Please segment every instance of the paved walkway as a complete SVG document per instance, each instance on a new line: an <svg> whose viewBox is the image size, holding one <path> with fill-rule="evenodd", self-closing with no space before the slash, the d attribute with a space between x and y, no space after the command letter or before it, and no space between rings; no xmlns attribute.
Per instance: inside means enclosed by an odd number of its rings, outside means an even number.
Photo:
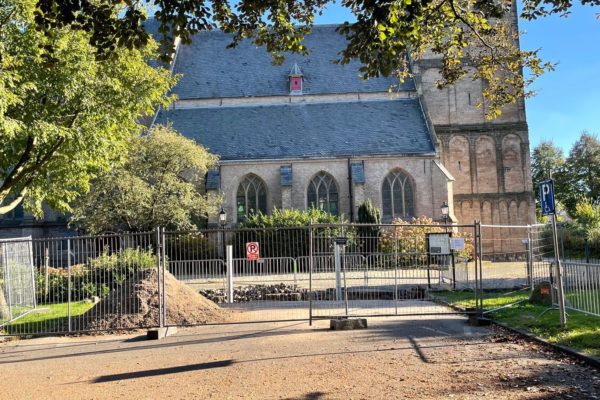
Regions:
<svg viewBox="0 0 600 400"><path fill-rule="evenodd" d="M597 372L573 363L530 343L518 342L485 328L471 328L459 316L371 319L369 330L329 332L327 321L320 321L310 328L306 322L206 326L180 330L176 336L153 342L142 340L141 333L130 335L69 338L44 338L0 343L1 399L103 399L176 399L237 398L260 399L364 399L403 398L407 399L486 398L506 399L597 398L600 388L600 377Z"/></svg>

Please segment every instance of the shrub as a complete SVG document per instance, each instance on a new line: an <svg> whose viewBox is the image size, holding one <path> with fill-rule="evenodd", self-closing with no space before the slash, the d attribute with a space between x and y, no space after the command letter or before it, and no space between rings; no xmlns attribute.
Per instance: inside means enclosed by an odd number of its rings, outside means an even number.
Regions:
<svg viewBox="0 0 600 400"><path fill-rule="evenodd" d="M217 237L218 233L214 233L210 236L202 232L189 232L191 233L173 234L168 234L165 238L165 252L168 259L173 261L184 260L212 259L217 257L217 247L218 242Z"/></svg>
<svg viewBox="0 0 600 400"><path fill-rule="evenodd" d="M156 268L156 256L151 249L137 249L130 248L114 253L106 251L98 257L91 259L85 264L72 266L70 274L71 300L80 300L96 296L104 299L111 291L142 270ZM67 268L48 268L47 285L46 284L46 271L42 268L36 272L36 298L39 303L47 303L64 302L68 300L69 288L69 272Z"/></svg>
<svg viewBox="0 0 600 400"><path fill-rule="evenodd" d="M566 222L560 224L559 233L559 244L564 251L563 257L577 259L583 259L585 256L586 236L588 240L588 245L589 257L595 259L600 258L600 228L589 228L587 229L577 222ZM548 226L543 233L544 243L551 243L552 235L551 226Z"/></svg>
<svg viewBox="0 0 600 400"><path fill-rule="evenodd" d="M393 254L396 250L399 253L412 253L427 254L426 241L426 233L440 233L445 232L445 228L436 226L422 226L425 225L438 225L440 224L427 217L422 216L418 218L413 218L410 222L399 219L393 221L394 228L385 231L380 242L380 251ZM469 232L452 231L452 237L461 237L465 239L465 249L455 253L459 256L466 257L472 260L474 249L474 245L472 236Z"/></svg>
<svg viewBox="0 0 600 400"><path fill-rule="evenodd" d="M319 209L311 208L310 210L288 209L274 209L271 214L258 213L248 217L240 226L244 228L270 228L275 227L279 228L284 227L308 227L312 221L313 224L338 224L343 222L343 217L339 217Z"/></svg>
<svg viewBox="0 0 600 400"><path fill-rule="evenodd" d="M260 243L261 249L261 257L296 257L309 255L309 229L295 229L309 226L311 222L315 225L332 225L327 227L314 227L313 232L313 253L332 251L333 238L341 235L342 228L338 226L344 221L343 216L339 217L315 208L309 210L287 209L282 210L274 209L271 215L259 213L249 217L241 224L241 228L252 228L252 230L236 233L232 240L236 257L245 257L245 243L255 241ZM345 229L344 234L351 243L355 235L353 229Z"/></svg>

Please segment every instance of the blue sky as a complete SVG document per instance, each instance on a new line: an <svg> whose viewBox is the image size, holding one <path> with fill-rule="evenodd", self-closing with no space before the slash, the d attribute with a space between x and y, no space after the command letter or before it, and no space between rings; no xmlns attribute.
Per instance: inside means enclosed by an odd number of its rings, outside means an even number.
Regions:
<svg viewBox="0 0 600 400"><path fill-rule="evenodd" d="M543 59L559 63L554 72L547 73L532 85L538 95L527 100L527 116L529 125L531 148L543 140L552 140L567 153L584 130L600 135L600 20L596 19L596 14L600 12L600 7L575 6L571 15L567 19L554 16L530 22L521 20L519 28L527 33L521 37L521 48L526 49L541 49L540 53ZM324 14L316 19L316 23L323 24L350 21L354 18L348 10L332 3Z"/></svg>

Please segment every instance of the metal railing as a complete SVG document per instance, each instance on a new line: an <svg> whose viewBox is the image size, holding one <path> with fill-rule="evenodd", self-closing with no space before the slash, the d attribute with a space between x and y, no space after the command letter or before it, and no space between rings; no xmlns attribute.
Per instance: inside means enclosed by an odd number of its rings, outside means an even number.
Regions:
<svg viewBox="0 0 600 400"><path fill-rule="evenodd" d="M543 280L552 282L554 250L543 226L509 226L475 225L411 225L385 224L377 225L343 224L285 228L235 229L216 229L186 232L171 232L158 229L152 232L42 239L20 239L15 241L30 249L30 272L33 276L35 303L25 315L0 321L1 334L49 334L143 328L165 325L186 325L378 315L418 315L458 313L447 302L481 310L486 293L511 293L517 290L529 291ZM598 315L598 266L565 263L565 286L569 307ZM465 238L465 250L433 255L427 247L426 234L445 233ZM17 279L10 290L3 290L4 301L10 295L12 304L27 295L26 279ZM246 258L247 243L259 243L258 260ZM0 283L6 287L5 269L0 268ZM227 259L228 246L233 257Z"/></svg>
<svg viewBox="0 0 600 400"><path fill-rule="evenodd" d="M563 268L563 278L566 303L566 307L575 310L594 315L600 316L600 264L576 263L566 262L562 264Z"/></svg>

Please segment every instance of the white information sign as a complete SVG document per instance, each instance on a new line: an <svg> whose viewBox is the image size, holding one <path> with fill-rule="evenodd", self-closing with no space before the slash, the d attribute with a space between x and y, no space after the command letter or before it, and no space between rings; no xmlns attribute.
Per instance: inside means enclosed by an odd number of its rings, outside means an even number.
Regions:
<svg viewBox="0 0 600 400"><path fill-rule="evenodd" d="M429 253L439 255L446 255L451 254L450 247L450 233L430 233L428 237L429 239Z"/></svg>
<svg viewBox="0 0 600 400"><path fill-rule="evenodd" d="M451 250L456 250L460 251L465 249L465 243L464 238L456 237L452 237L454 238L450 238L450 246Z"/></svg>

